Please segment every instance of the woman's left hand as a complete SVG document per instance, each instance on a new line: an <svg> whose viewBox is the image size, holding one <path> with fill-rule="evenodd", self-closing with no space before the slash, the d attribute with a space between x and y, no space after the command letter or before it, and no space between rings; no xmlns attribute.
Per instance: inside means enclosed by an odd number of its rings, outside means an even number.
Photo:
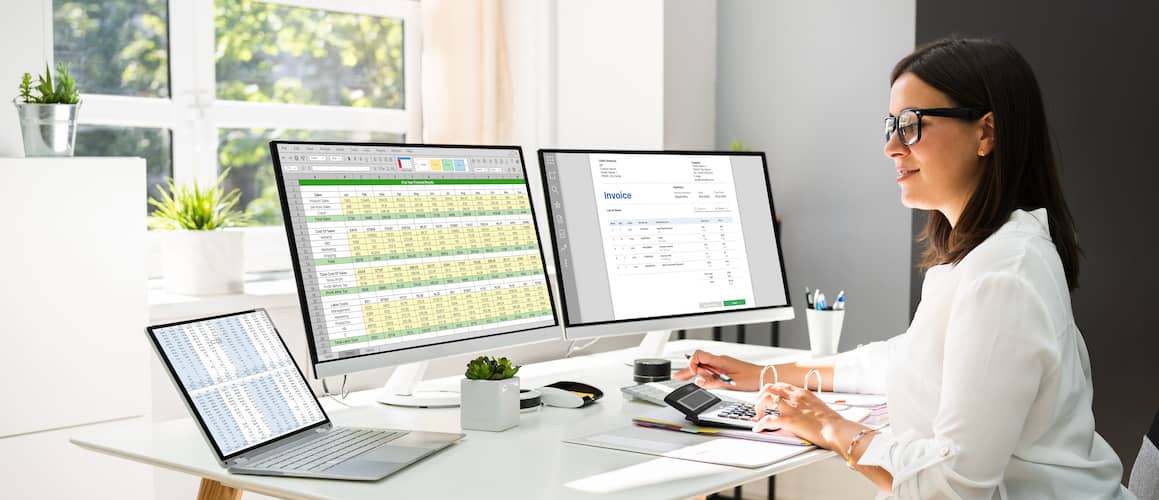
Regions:
<svg viewBox="0 0 1159 500"><path fill-rule="evenodd" d="M856 425L842 417L811 391L787 383L765 384L757 400L756 415L764 415L765 408L779 411L779 415L766 415L756 420L753 430L758 432L770 428L781 427L821 447L835 450L840 446L838 435L841 428L849 424Z"/></svg>

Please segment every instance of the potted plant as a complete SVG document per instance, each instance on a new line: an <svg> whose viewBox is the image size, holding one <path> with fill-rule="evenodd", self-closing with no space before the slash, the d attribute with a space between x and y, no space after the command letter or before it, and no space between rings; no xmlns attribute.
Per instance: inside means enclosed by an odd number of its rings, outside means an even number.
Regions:
<svg viewBox="0 0 1159 500"><path fill-rule="evenodd" d="M166 280L166 289L172 293L188 295L205 295L239 293L243 292L243 232L222 230L228 227L244 226L248 221L248 216L235 208L241 195L237 188L225 194L222 183L228 173L228 168L208 187L204 188L197 184L177 185L172 178L168 179L168 191L157 185L158 198L150 198L149 204L157 209L147 218L151 229L167 230L162 239L163 272Z"/></svg>
<svg viewBox="0 0 1159 500"><path fill-rule="evenodd" d="M465 429L489 431L502 431L518 425L519 418L520 390L519 378L515 376L520 367L512 365L508 359L480 356L468 363L465 376L461 383L461 427Z"/></svg>
<svg viewBox="0 0 1159 500"><path fill-rule="evenodd" d="M79 94L75 81L64 64L57 65L57 74L54 81L51 69L46 63L44 75L38 75L35 87L30 73L24 73L19 88L19 96L13 101L17 109L21 127L25 152L25 156L73 156L75 140L77 116L80 104Z"/></svg>

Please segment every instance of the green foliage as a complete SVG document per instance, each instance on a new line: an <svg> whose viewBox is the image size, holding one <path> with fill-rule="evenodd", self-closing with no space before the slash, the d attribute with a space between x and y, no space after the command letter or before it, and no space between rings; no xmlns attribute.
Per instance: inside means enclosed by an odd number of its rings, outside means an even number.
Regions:
<svg viewBox="0 0 1159 500"><path fill-rule="evenodd" d="M341 131L286 129L221 129L219 135L218 161L221 169L232 168L232 173L226 181L227 185L241 189L242 195L240 205L244 206L254 225L282 225L282 212L269 155L268 142L275 139L286 140L378 142L402 142L402 135L375 132L354 134Z"/></svg>
<svg viewBox="0 0 1159 500"><path fill-rule="evenodd" d="M402 62L403 24L400 19L360 15L247 0L214 0L216 97L224 100L399 109L404 105ZM242 190L241 203L256 225L282 224L282 217L267 144L271 140L339 140L401 142L402 136L380 133L358 134L342 131L279 129L221 129L219 136L218 159L220 167L233 169L228 184Z"/></svg>
<svg viewBox="0 0 1159 500"><path fill-rule="evenodd" d="M751 151L751 147L747 145L739 138L735 138L731 143L731 150L737 152L746 152Z"/></svg>
<svg viewBox="0 0 1159 500"><path fill-rule="evenodd" d="M404 105L403 82L403 24L400 19L347 13L248 0L214 0L215 60L217 83L217 98L229 100L399 109Z"/></svg>
<svg viewBox="0 0 1159 500"><path fill-rule="evenodd" d="M250 0L213 0L216 99L240 101L401 109L403 105L403 20ZM168 0L56 0L52 2L54 54L57 60L70 60L74 75L84 83L85 93L169 98L169 25L180 20L168 18ZM219 133L218 156L219 169L231 172L222 185L227 190L240 189L239 208L244 209L252 224L277 225L282 223L280 204L268 152L269 140L338 140L384 142L402 142L404 138L397 134L279 129L222 129ZM165 129L83 126L78 131L77 154L100 156L146 156L150 179L147 186L153 186L172 172L168 133Z"/></svg>
<svg viewBox="0 0 1159 500"><path fill-rule="evenodd" d="M19 87L19 96L23 103L30 103L32 98L31 93L31 75L27 72L23 74L21 83Z"/></svg>
<svg viewBox="0 0 1159 500"><path fill-rule="evenodd" d="M74 75L84 83L86 93L99 94L165 98L169 97L169 73L168 0L55 0L51 3L53 11L53 49L56 60L69 61Z"/></svg>
<svg viewBox="0 0 1159 500"><path fill-rule="evenodd" d="M521 366L513 366L510 361L505 357L496 359L488 356L480 356L469 362L465 374L466 378L474 380L502 380L512 378L519 370Z"/></svg>
<svg viewBox="0 0 1159 500"><path fill-rule="evenodd" d="M178 186L172 178L168 179L168 193L160 185L156 186L160 199L150 198L149 203L157 209L148 219L150 228L156 229L214 230L226 227L245 225L248 221L246 215L235 209L241 193L236 188L225 195L221 184L229 172L225 170L210 187L203 188L197 184Z"/></svg>
<svg viewBox="0 0 1159 500"><path fill-rule="evenodd" d="M76 81L70 74L66 65L60 63L57 67L57 78L53 79L51 68L46 63L44 75L38 75L37 85L31 88L31 75L27 73L23 74L20 86L20 95L24 103L43 104L77 104L79 100L79 94L76 88Z"/></svg>

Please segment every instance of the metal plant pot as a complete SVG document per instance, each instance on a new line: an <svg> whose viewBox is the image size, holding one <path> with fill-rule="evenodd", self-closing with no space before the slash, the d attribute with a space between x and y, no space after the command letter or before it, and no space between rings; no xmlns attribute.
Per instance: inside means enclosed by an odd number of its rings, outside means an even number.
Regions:
<svg viewBox="0 0 1159 500"><path fill-rule="evenodd" d="M25 153L28 157L51 156L73 156L76 132L76 121L80 104L37 104L20 102L18 98L13 100L17 109L22 132Z"/></svg>

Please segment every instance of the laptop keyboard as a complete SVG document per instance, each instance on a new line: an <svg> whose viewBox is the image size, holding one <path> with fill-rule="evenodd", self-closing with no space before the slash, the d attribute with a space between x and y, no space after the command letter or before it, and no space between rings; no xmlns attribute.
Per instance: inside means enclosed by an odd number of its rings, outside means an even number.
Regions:
<svg viewBox="0 0 1159 500"><path fill-rule="evenodd" d="M329 468L382 445L405 433L399 432L346 428L337 428L319 437L248 465L254 468L319 472Z"/></svg>

